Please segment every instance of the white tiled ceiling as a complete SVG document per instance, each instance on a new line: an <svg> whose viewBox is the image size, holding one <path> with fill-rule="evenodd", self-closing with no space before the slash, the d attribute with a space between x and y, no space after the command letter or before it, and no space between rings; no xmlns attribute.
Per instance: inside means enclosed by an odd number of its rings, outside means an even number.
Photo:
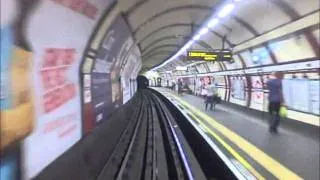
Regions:
<svg viewBox="0 0 320 180"><path fill-rule="evenodd" d="M134 33L135 38L141 49L139 50L144 50L150 46L155 47L167 44L174 44L181 45L187 41L180 36L192 37L192 29L189 24L196 23L198 26L204 23L204 20L215 12L219 5L223 4L227 0L118 0L119 5L121 10L127 15L127 19ZM292 17L286 12L286 8L301 16L319 9L319 0L281 0L281 3L276 2L279 0L242 0L237 6L232 16L221 21L222 25L216 26L213 30L221 36L227 35L227 39L235 45L272 29L276 27L292 21ZM161 51L168 51L168 54L160 54L143 60L143 67L151 67L162 62L178 49L172 46L159 49ZM201 39L213 49L222 48L222 43L220 36L209 33ZM170 37L158 43L154 41L167 37ZM194 48L204 48L194 44ZM286 7L280 7L282 2ZM178 35L181 38L173 38ZM152 54L158 52L156 49ZM150 35L150 34L158 30L159 31ZM160 29L164 27L168 27L161 30Z"/></svg>

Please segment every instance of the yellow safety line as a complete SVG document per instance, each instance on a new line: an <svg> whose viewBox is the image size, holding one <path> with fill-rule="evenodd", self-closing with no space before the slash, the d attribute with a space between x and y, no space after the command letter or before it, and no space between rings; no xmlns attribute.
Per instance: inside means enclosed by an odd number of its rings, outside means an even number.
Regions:
<svg viewBox="0 0 320 180"><path fill-rule="evenodd" d="M260 180L265 180L265 178L250 165L241 155L237 152L228 144L217 134L214 132L209 128L199 119L191 112L190 111L190 115L200 124L203 129L204 130L212 135L220 144L224 146L224 148L228 150L241 164L251 172L254 176Z"/></svg>
<svg viewBox="0 0 320 180"><path fill-rule="evenodd" d="M221 124L219 123L211 117L191 105L183 100L172 94L171 95L173 96L183 105L187 107L196 114L203 119L214 128L216 129L223 135L236 145L262 166L279 179L291 179L289 180L304 179L299 176L278 162L258 148L234 132L230 130Z"/></svg>

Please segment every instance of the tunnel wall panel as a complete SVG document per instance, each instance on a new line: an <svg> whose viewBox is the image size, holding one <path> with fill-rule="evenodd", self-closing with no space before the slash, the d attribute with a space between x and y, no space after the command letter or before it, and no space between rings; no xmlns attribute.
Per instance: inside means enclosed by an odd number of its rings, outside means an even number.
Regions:
<svg viewBox="0 0 320 180"><path fill-rule="evenodd" d="M95 53L104 53L91 49L92 42L102 35L95 30L95 26L104 20L105 14L114 2L113 0L108 1L94 0L58 0L30 1L23 3L19 1L3 0L1 4L1 114L1 160L0 165L1 179L10 179L9 176L15 176L19 179L31 179L52 162L82 138L83 134L82 128L87 125L82 120L92 116L96 116L95 110L83 115L82 110L87 107L82 106L82 101L98 101L95 105L102 101L106 100L112 104L110 107L100 106L110 114L114 108L121 105L132 97L137 88L134 80L141 68L141 59L139 50L135 45L129 28L122 19L114 22L125 24L116 29L117 37L112 40L120 45L113 50L114 54L106 54L113 57L109 73L93 72L92 66L96 65L97 69L107 69L107 65L96 63L97 57ZM88 93L83 90L95 87L99 90ZM80 72L85 72L84 76L79 76ZM107 22L102 25L107 27ZM104 61L108 58L101 57ZM92 129L94 124L89 125ZM2 12L6 12L4 17Z"/></svg>
<svg viewBox="0 0 320 180"><path fill-rule="evenodd" d="M132 46L133 42L130 31L127 25L122 17L118 16L114 21L107 31L102 43L100 47L97 51L97 55L93 62L92 70L90 74L91 78L91 87L92 101L87 103L92 103L93 111L95 124L102 120L106 119L116 108L123 104L123 99L121 82L121 78L120 74L121 66L127 55L130 47Z"/></svg>

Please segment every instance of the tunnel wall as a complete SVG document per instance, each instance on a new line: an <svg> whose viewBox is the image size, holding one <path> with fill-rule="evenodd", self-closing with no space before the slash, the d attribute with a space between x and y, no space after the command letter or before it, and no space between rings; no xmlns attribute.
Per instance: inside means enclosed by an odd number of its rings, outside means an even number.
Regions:
<svg viewBox="0 0 320 180"><path fill-rule="evenodd" d="M289 109L288 115L290 119L301 121L308 124L319 126L319 88L320 84L319 71L320 66L319 63L319 12L314 12L305 16L298 20L282 25L234 47L233 52L234 63L224 62L198 62L188 67L188 71L179 71L175 70L171 71L160 72L162 78L171 81L176 81L180 79L190 83L191 90L199 91L201 84L206 84L208 80L214 78L218 86L220 96L227 102L259 111L267 111L268 99L268 91L265 83L272 78L271 72L281 71L285 73L283 83L285 99ZM208 42L209 44L214 42ZM195 83L197 87L194 87Z"/></svg>
<svg viewBox="0 0 320 180"><path fill-rule="evenodd" d="M115 1L89 0L31 0L23 1L1 0L1 167L1 179L29 179L34 177L43 169L77 142L84 136L89 133L102 121L107 120L109 115L132 97L137 88L135 80L141 68L141 59L139 49L135 44L126 22L115 5Z"/></svg>

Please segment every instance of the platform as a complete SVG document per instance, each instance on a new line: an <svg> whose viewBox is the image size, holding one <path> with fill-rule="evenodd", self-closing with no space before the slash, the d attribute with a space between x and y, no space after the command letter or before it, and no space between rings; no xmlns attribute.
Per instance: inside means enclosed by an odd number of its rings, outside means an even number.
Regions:
<svg viewBox="0 0 320 180"><path fill-rule="evenodd" d="M191 95L187 95L179 96L174 92L170 90L162 88L156 88L156 90L165 96L179 108L188 118L196 123L210 138L244 173L250 174L259 179L319 179L319 136L309 135L280 125L278 134L270 134L268 131L268 122L267 117L262 116L258 117L223 104L218 104L215 111L205 111L204 102L202 98Z"/></svg>

